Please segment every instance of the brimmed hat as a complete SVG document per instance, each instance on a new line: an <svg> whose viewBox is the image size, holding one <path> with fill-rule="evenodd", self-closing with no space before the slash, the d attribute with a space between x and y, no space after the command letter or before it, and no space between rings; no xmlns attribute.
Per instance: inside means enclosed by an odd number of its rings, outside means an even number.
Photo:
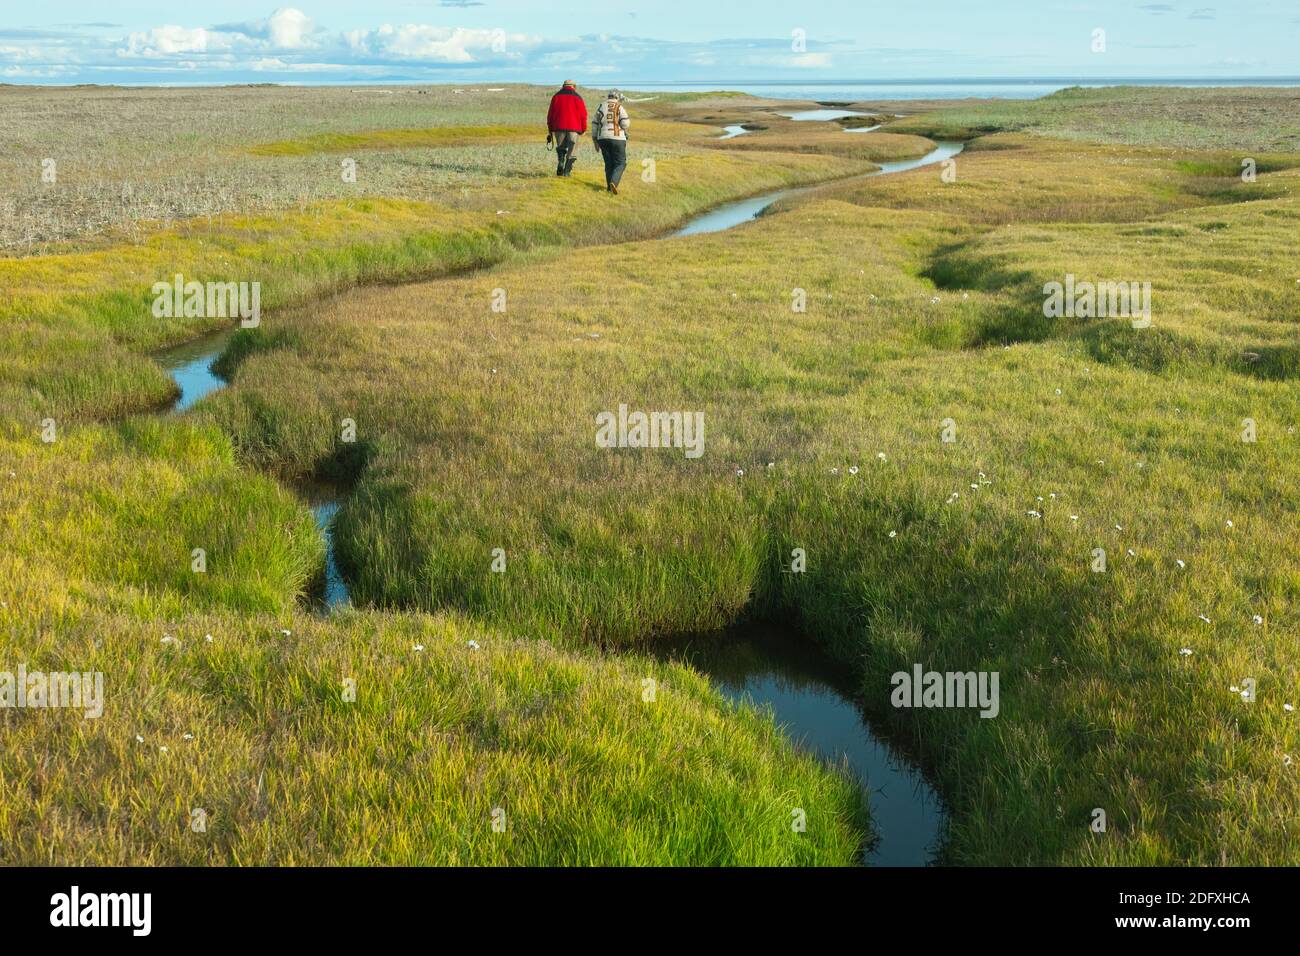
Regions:
<svg viewBox="0 0 1300 956"><path fill-rule="evenodd" d="M563 87L567 88L571 88L576 87L576 83L571 80L565 80L562 85Z"/></svg>

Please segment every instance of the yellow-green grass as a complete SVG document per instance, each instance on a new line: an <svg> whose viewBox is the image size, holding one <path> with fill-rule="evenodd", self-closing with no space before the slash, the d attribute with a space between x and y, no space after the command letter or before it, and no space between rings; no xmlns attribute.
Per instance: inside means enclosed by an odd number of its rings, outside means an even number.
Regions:
<svg viewBox="0 0 1300 956"><path fill-rule="evenodd" d="M176 626L98 612L59 615L56 631L2 609L7 624L0 645L4 660L50 671L98 671L104 675L104 714L97 720L63 710L0 711L7 743L0 761L0 837L5 864L128 865L850 865L859 859L865 824L858 786L794 750L768 717L724 703L702 678L683 667L633 659L595 659L479 627L460 618L352 613L331 620L190 613ZM657 680L655 700L643 701L644 679ZM799 808L808 816L806 833L790 826ZM196 810L204 815L203 833L193 830Z"/></svg>
<svg viewBox="0 0 1300 956"><path fill-rule="evenodd" d="M454 126L423 129L400 129L376 130L359 133L327 133L296 139L257 144L248 148L251 154L261 156L282 156L345 152L380 149L401 149L524 141L537 136L537 126L506 127L502 126Z"/></svg>
<svg viewBox="0 0 1300 956"><path fill-rule="evenodd" d="M933 169L828 188L726 234L566 251L533 241L464 264L505 263L459 279L349 293L309 307L279 286L260 332L240 334L224 365L235 383L188 421L68 426L46 447L37 430L44 409L118 410L166 397L166 382L132 354L184 331L129 323L109 300L69 345L50 303L29 299L42 322L18 322L0 374L4 427L0 613L8 661L103 669L126 697L99 725L61 714L0 712L7 726L0 841L21 862L851 862L863 828L859 793L678 668L592 653L756 616L792 616L857 679L865 705L911 743L954 810L947 858L960 863L1299 863L1295 655L1300 401L1284 344L1294 325L1294 174L1270 160L1255 187L1233 181L1229 152L1136 150L999 137L974 144L950 185ZM292 609L322 554L305 511L248 466L291 478L319 472L357 481L335 531L357 600L390 608L317 621ZM1040 285L1065 271L1098 279L1149 279L1159 291L1152 330L1115 320L1043 320ZM999 670L1001 712L891 710L889 674L917 663L939 670ZM706 412L705 455L596 448L594 415L618 407ZM220 541L227 565L201 580L184 560L192 536ZM708 150L692 171L707 179L715 161L797 164L783 153ZM198 792L215 794L210 843L185 828ZM789 811L799 805L826 826L792 840ZM266 231L311 264L311 237ZM631 239L654 211L649 201L611 235ZM661 678L657 712L641 700L644 676ZM807 549L808 574L785 574L794 547ZM338 698L344 678L360 673L357 704ZM512 830L492 834L492 807L505 808ZM357 420L359 443L339 441L342 419ZM1088 569L1099 546L1109 555L1104 575ZM1258 442L1241 442L1244 418L1257 421ZM494 547L507 552L507 572L491 573ZM1109 816L1105 835L1089 829L1098 806ZM505 314L490 309L497 288L509 295ZM1229 357L1272 344L1244 364ZM185 752L209 733L218 746Z"/></svg>
<svg viewBox="0 0 1300 956"><path fill-rule="evenodd" d="M685 668L634 658L608 659L558 651L547 643L456 617L348 612L325 621L297 608L297 600L324 557L312 515L272 481L235 468L230 441L210 427L183 420L72 427L48 446L14 429L0 440L0 671L102 673L104 714L87 720L80 711L0 708L0 861L9 864L160 864L791 865L855 863L866 836L865 808L858 785L796 752L769 718L728 703ZM192 548L206 549L206 571L195 573ZM206 832L190 829L196 808L206 814ZM808 815L805 833L791 827L796 809ZM506 811L504 834L492 829L497 807ZM652 700L644 700L646 678L656 681Z"/></svg>
<svg viewBox="0 0 1300 956"><path fill-rule="evenodd" d="M1024 134L993 134L971 141L955 160L955 182L945 183L936 176L865 178L830 187L822 195L866 206L905 209L918 207L953 214L966 224L979 228L1017 223L1049 223L1068 228L1074 224L1132 222L1175 210L1297 195L1294 177L1270 175L1300 167L1300 154L1262 154L1257 157L1258 175L1254 182L1243 182L1239 165L1229 153L1115 145L1086 145ZM868 141L885 133L856 134Z"/></svg>
<svg viewBox="0 0 1300 956"><path fill-rule="evenodd" d="M209 424L167 417L100 426L76 420L161 405L175 389L142 352L213 323L152 319L138 283L184 270L189 278L243 276L264 281L269 334L253 344L291 342L292 330L269 319L287 304L330 289L473 266L562 242L615 241L662 231L703 207L743 194L870 167L775 154L749 159L659 152L656 182L615 202L596 194L589 172L566 184L541 176L529 191L499 189L511 221L395 199L319 204L277 215L232 215L149 232L146 241L1 262L14 317L0 374L4 437L0 444L0 615L7 668L103 670L108 687L107 716L96 722L57 712L0 710L8 741L0 781L0 841L6 862L106 863L843 864L857 862L868 824L858 784L796 752L768 718L728 704L697 676L650 659L592 657L450 615L351 613L321 622L297 606L323 564L323 542L309 512L282 488L237 466L231 442ZM639 142L668 142L678 134L656 123ZM210 816L206 835L187 828L197 806ZM345 675L357 680L357 703L339 699ZM507 812L507 833L492 832L492 809ZM809 815L806 834L790 828L796 808ZM40 441L46 416L55 419L56 441ZM666 173L684 178L650 201ZM655 701L643 702L645 677L658 681ZM194 548L205 549L206 571L194 571Z"/></svg>
<svg viewBox="0 0 1300 956"><path fill-rule="evenodd" d="M545 120L552 87L509 85L494 92L482 87L252 87L156 89L0 87L0 132L8 147L0 157L0 251L17 256L59 253L62 243L99 249L116 241L137 242L163 228L202 217L280 211L338 199L379 198L433 202L453 208L482 208L496 192L509 194L525 181L546 176ZM707 127L671 121L684 102L714 102L714 97L668 96L629 102L635 124L634 143L665 149L710 136ZM343 179L342 160L356 160L356 176ZM602 91L582 90L593 109ZM749 97L723 97L717 103L750 103ZM588 151L581 166L594 163Z"/></svg>
<svg viewBox="0 0 1300 956"><path fill-rule="evenodd" d="M713 142L714 149L743 152L762 151L775 151L849 157L875 163L923 156L935 148L935 144L925 137L887 133L848 134L836 124L802 121L775 129L760 130L738 137Z"/></svg>
<svg viewBox="0 0 1300 956"><path fill-rule="evenodd" d="M1028 159L1076 186L1080 208L1120 222L1073 239L1068 227L1043 227L1044 207L1061 208L1066 187L1001 194L1000 226L943 192L1014 178L1021 150L974 153L954 185L932 168L854 186L855 200L808 198L725 234L589 250L425 285L361 291L284 317L242 347L233 387L205 407L252 463L290 477L329 467L339 456L338 421L357 420L365 465L335 533L358 600L395 607L456 608L488 623L578 646L634 643L759 615L791 615L859 677L864 702L915 745L954 809L949 859L967 863L1296 863L1298 786L1295 657L1300 570L1295 551L1300 399L1289 375L1260 376L1186 352L1158 364L1130 360L1159 338L1205 332L1247 349L1297 292L1285 241L1233 247L1222 269L1224 230L1196 223L1226 221L1226 233L1282 237L1298 203L1276 180L1249 203L1196 192L1184 171L1119 162L1109 149L1079 147ZM1024 290L1063 269L1101 279L1120 268L1171 292L1147 331L1120 320L1045 322ZM889 674L917 663L933 669L1001 672L1001 714L991 721L965 710L893 711ZM595 446L596 415L626 402L634 409L704 411L706 454L693 462L679 450L605 450ZM941 267L958 253L1020 237L1026 276ZM1091 199L1098 186L1135 194L1131 220ZM808 574L786 574L792 548L807 549ZM909 197L874 207L858 187ZM1259 684L1255 704L1231 691L1249 677ZM510 293L505 315L487 308L496 288ZM508 554L507 573L491 573L494 547ZM1107 572L1090 571L1094 548L1107 550ZM1105 835L1089 829L1098 806L1109 816ZM1245 418L1258 422L1258 442L1241 441ZM941 442L943 420L954 420L958 441ZM794 289L807 292L807 313L792 310ZM1260 272L1233 286L1248 257ZM1097 337L1129 346L1098 355Z"/></svg>
<svg viewBox="0 0 1300 956"><path fill-rule="evenodd" d="M1091 89L1074 87L1034 100L1017 100L951 105L905 117L890 124L889 130L943 138L961 138L994 132L1025 131L1069 140L1192 149L1216 149L1240 151L1239 156L1253 156L1255 152L1300 151L1300 90L1292 88L1243 88L1112 87Z"/></svg>
<svg viewBox="0 0 1300 956"><path fill-rule="evenodd" d="M484 266L539 247L629 240L662 232L709 206L756 192L869 170L869 164L845 159L770 153L750 157L704 150L657 157L649 145L632 150L633 169L641 170L641 159L655 159L653 183L631 178L619 198L604 194L602 175L586 165L568 181L544 173L524 188L499 186L485 208L470 211L450 209L439 204L395 199L334 200L274 214L232 214L156 231L140 242L19 259L0 259L0 309L11 318L0 333L0 351L8 366L0 377L0 390L16 416L61 418L111 415L156 406L171 389L159 369L139 354L229 322L213 318L154 318L153 285L183 274L187 280L262 283L261 306L269 311L358 284L401 281Z"/></svg>

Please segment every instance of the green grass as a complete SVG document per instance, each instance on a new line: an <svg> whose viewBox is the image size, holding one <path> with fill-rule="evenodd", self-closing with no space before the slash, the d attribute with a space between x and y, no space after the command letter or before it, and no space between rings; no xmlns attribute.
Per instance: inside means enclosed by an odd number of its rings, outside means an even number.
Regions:
<svg viewBox="0 0 1300 956"><path fill-rule="evenodd" d="M635 182L624 205L593 195L568 214L571 184L541 180L515 193L507 223L482 224L496 209L432 211L397 198L165 232L143 261L91 248L0 262L16 316L0 366L0 395L14 412L0 445L0 612L6 660L104 670L112 690L105 720L6 710L0 841L18 862L853 863L868 824L855 786L791 748L767 719L728 704L690 671L638 656L646 644L751 618L791 617L851 675L867 708L916 753L953 812L945 859L969 864L1292 864L1300 861L1296 660L1300 395L1294 346L1300 291L1292 250L1299 199L1285 95L1246 92L1227 126L1261 157L1258 183L1242 183L1215 126L1172 121L1201 109L1205 92L1116 90L933 114L889 128L938 136L1017 128L975 141L947 184L936 168L827 186L728 233L652 241L668 224L726 197L830 172L829 152L880 148L878 135L812 129L798 146L774 123L763 145L706 144L711 100L664 104L659 191ZM142 323L129 278L176 258L237 254L264 269L274 306L258 331L237 335L223 365L233 384L180 420L98 425L86 419L165 398L166 382L139 353L188 330ZM322 555L308 512L272 482L327 474L350 483L334 536L360 610L321 621L295 608ZM597 448L594 416L620 404L706 413L705 455ZM1043 318L1042 286L1065 275L1153 283L1155 324ZM913 666L1001 673L1000 714L889 708L890 673ZM191 540L217 541L207 577L189 573ZM350 286L455 269L488 267L419 284ZM206 839L184 829L193 806L213 812ZM61 439L43 446L38 423L55 408ZM809 833L790 833L791 808L811 808ZM807 574L784 574L794 547L808 552ZM398 128L392 121L295 135ZM1254 704L1233 692L1247 677L1258 681ZM644 677L660 681L656 704L641 700ZM357 677L357 702L338 698L345 677ZM357 421L358 443L340 442L343 419ZM507 810L508 833L491 832L495 806ZM1107 573L1090 572L1093 549L1107 550ZM1244 418L1257 421L1258 442L1240 441ZM507 552L507 573L491 572L493 548ZM1096 807L1109 815L1105 835L1089 828ZM957 442L939 440L945 419L957 422Z"/></svg>
<svg viewBox="0 0 1300 956"><path fill-rule="evenodd" d="M1188 149L1221 149L1252 156L1254 152L1296 152L1300 147L1300 91L1288 88L1226 88L1118 87L1091 89L1075 87L1036 100L995 102L973 106L955 105L908 117L890 124L889 131L945 138L963 138L995 132L1025 131L1067 140Z"/></svg>
<svg viewBox="0 0 1300 956"><path fill-rule="evenodd" d="M1294 173L1275 172L1236 196L1150 151L1005 140L958 160L958 182L944 185L936 169L836 186L728 234L621 246L616 261L618 308L608 306L608 250L568 252L559 275L551 255L436 284L362 292L281 319L295 337L238 365L234 387L206 407L251 462L285 476L310 473L337 452L335 421L356 417L370 457L336 532L359 598L390 607L454 608L500 627L542 634L565 646L615 646L724 625L747 616L790 615L859 677L864 702L916 748L955 811L949 859L964 863L1293 863L1299 792L1291 765L1300 737L1283 703L1297 703L1291 670L1300 574L1293 552L1300 405L1289 360L1235 361L1239 353L1286 342L1300 295L1284 236L1294 231ZM1156 289L1155 326L1143 333L1120 321L1044 321L1041 284L1065 273L1150 280ZM937 670L998 670L1003 676L1000 718L888 708L889 674L918 662ZM594 445L595 415L626 401L634 408L704 410L707 452L696 462L675 451L605 451ZM1228 690L1249 676L1260 682L1259 702L1245 705ZM781 573L792 547L808 550L806 577ZM505 316L485 311L494 287L511 293ZM1088 828L1093 808L1106 808L1111 828L1103 838ZM1107 574L1089 572L1092 549L1108 550ZM509 554L508 574L490 574L491 550ZM1258 444L1239 441L1245 417L1259 422ZM939 441L944 418L959 424L957 445ZM808 291L808 313L791 312L793 288Z"/></svg>

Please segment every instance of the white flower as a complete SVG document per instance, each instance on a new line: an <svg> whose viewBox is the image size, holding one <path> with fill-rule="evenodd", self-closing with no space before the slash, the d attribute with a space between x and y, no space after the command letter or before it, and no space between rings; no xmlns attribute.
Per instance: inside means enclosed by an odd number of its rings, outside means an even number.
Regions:
<svg viewBox="0 0 1300 956"><path fill-rule="evenodd" d="M185 733L183 736L183 740L190 741L194 740L194 735L191 733Z"/></svg>
<svg viewBox="0 0 1300 956"><path fill-rule="evenodd" d="M1181 656L1189 656L1193 653L1192 649L1188 648L1181 648L1179 652Z"/></svg>
<svg viewBox="0 0 1300 956"><path fill-rule="evenodd" d="M412 649L417 652L421 652L425 650L425 646L422 644L415 644Z"/></svg>
<svg viewBox="0 0 1300 956"><path fill-rule="evenodd" d="M1123 532L1122 531L1124 530L1122 526L1118 524L1114 525L1115 530Z"/></svg>
<svg viewBox="0 0 1300 956"><path fill-rule="evenodd" d="M1027 511L1027 515L1032 517L1036 519L1041 518L1040 512L1033 510Z"/></svg>
<svg viewBox="0 0 1300 956"><path fill-rule="evenodd" d="M850 475L856 475L859 471L858 466L851 466L848 470Z"/></svg>
<svg viewBox="0 0 1300 956"><path fill-rule="evenodd" d="M772 469L776 466L774 462L770 462L766 465L768 469Z"/></svg>
<svg viewBox="0 0 1300 956"><path fill-rule="evenodd" d="M1127 555L1131 557L1135 557L1135 552L1131 549L1127 549Z"/></svg>
<svg viewBox="0 0 1300 956"><path fill-rule="evenodd" d="M1054 493L1049 493L1049 498L1053 500L1057 498L1057 494L1053 492Z"/></svg>
<svg viewBox="0 0 1300 956"><path fill-rule="evenodd" d="M165 644L175 644L179 643L175 638L170 635L164 635L161 639L160 643Z"/></svg>
<svg viewBox="0 0 1300 956"><path fill-rule="evenodd" d="M144 743L144 738L140 735L136 734L136 739L138 743Z"/></svg>
<svg viewBox="0 0 1300 956"><path fill-rule="evenodd" d="M897 531L892 531L892 529L889 533L889 538L893 539L897 537Z"/></svg>
<svg viewBox="0 0 1300 956"><path fill-rule="evenodd" d="M1198 615L1198 619L1202 621L1207 624L1212 624L1211 620L1205 615L1201 614L1202 615Z"/></svg>
<svg viewBox="0 0 1300 956"><path fill-rule="evenodd" d="M742 469L737 469L736 472L737 477L743 477L744 475L744 470Z"/></svg>
<svg viewBox="0 0 1300 956"><path fill-rule="evenodd" d="M978 490L980 486L975 483L973 483L969 486L971 490Z"/></svg>
<svg viewBox="0 0 1300 956"><path fill-rule="evenodd" d="M1253 622L1257 625L1263 625L1263 618L1259 615L1255 615L1253 618Z"/></svg>
<svg viewBox="0 0 1300 956"><path fill-rule="evenodd" d="M1240 688L1235 685L1230 686L1230 691L1234 693L1240 693Z"/></svg>
<svg viewBox="0 0 1300 956"><path fill-rule="evenodd" d="M1062 394L1062 390L1060 388L1056 388L1058 389L1055 389L1055 394L1059 396L1060 395Z"/></svg>
<svg viewBox="0 0 1300 956"><path fill-rule="evenodd" d="M165 753L169 752L167 746L163 745L162 744L159 748L159 749L161 753Z"/></svg>
<svg viewBox="0 0 1300 956"><path fill-rule="evenodd" d="M1283 754L1283 762L1284 766L1290 767L1292 764L1292 757L1288 754Z"/></svg>
<svg viewBox="0 0 1300 956"><path fill-rule="evenodd" d="M1185 562L1181 559L1176 559L1177 564L1180 569L1184 569L1186 566Z"/></svg>
<svg viewBox="0 0 1300 956"><path fill-rule="evenodd" d="M475 650L480 649L480 645L474 640L470 640L466 643L468 647Z"/></svg>
<svg viewBox="0 0 1300 956"><path fill-rule="evenodd" d="M1234 527L1233 521L1230 519L1226 521L1226 527L1230 528Z"/></svg>
<svg viewBox="0 0 1300 956"><path fill-rule="evenodd" d="M211 634L206 634L204 640L208 643L213 643L213 638Z"/></svg>
<svg viewBox="0 0 1300 956"><path fill-rule="evenodd" d="M291 631L288 629L281 629L280 633L286 637L291 635Z"/></svg>
<svg viewBox="0 0 1300 956"><path fill-rule="evenodd" d="M1284 711L1288 713L1294 712L1295 708L1292 704L1288 703L1284 703L1283 706Z"/></svg>
<svg viewBox="0 0 1300 956"><path fill-rule="evenodd" d="M1070 520L1078 522L1077 521L1079 520L1079 516L1077 515L1070 515Z"/></svg>

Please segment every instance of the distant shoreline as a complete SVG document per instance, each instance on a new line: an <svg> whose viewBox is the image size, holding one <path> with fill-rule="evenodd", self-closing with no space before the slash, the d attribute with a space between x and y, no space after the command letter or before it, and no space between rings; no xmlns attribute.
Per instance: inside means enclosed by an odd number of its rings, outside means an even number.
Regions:
<svg viewBox="0 0 1300 956"><path fill-rule="evenodd" d="M790 80L631 80L607 78L585 81L579 76L580 83L594 88L615 87L637 91L696 92L737 92L767 98L816 101L825 99L855 101L870 99L907 100L946 100L970 98L1030 99L1071 87L1098 88L1121 86L1229 88L1300 88L1300 76L1152 77L967 77L900 79ZM260 86L270 87L371 88L452 87L480 90L488 86L549 86L544 80L525 81L448 79L431 82L406 77L388 80L196 83L0 83L0 88L63 88L90 87L140 89L193 89Z"/></svg>

